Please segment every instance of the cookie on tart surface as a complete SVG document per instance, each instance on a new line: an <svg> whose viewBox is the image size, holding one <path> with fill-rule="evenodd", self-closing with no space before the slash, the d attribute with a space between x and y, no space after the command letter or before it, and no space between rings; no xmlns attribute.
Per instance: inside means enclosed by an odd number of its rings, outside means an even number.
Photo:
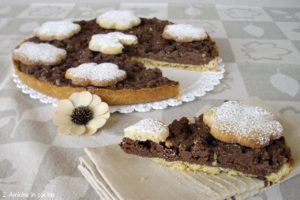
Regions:
<svg viewBox="0 0 300 200"><path fill-rule="evenodd" d="M125 134L120 146L127 153L144 157L148 157L153 159L159 163L174 169L203 172L211 174L217 174L223 172L233 175L244 175L254 177L265 180L270 183L276 183L283 179L291 172L293 160L289 149L281 132L279 137L270 137L269 141L260 147L253 148L242 144L222 141L215 137L211 132L211 128L204 121L205 114L191 120L184 118L178 120L174 120L168 127L168 134L164 140L157 141L148 137L147 140L141 139L135 135L137 137L128 137L128 134ZM239 105L245 109L258 109L259 113L254 115L260 115L262 110L265 111L265 109L242 104L238 102L227 102ZM268 120L262 122L261 127L269 126L268 123L274 123L275 119L268 118ZM249 123L249 130L255 129L257 125ZM270 135L269 131L258 134L266 135ZM229 116L227 123L232 123ZM253 132L243 133L247 136ZM267 117L271 114L263 112ZM220 106L222 110L226 103ZM247 115L240 120L245 120ZM272 130L277 130L277 128L272 127ZM162 133L157 132L157 137ZM142 133L140 137L145 136ZM237 120L234 116L232 119Z"/></svg>
<svg viewBox="0 0 300 200"><path fill-rule="evenodd" d="M35 29L34 30L33 32L35 36L44 41L58 40L62 40L67 39L78 33L81 29L80 25L74 23L69 21L48 21L50 22L46 22L39 27Z"/></svg>
<svg viewBox="0 0 300 200"><path fill-rule="evenodd" d="M173 24L165 26L162 36L164 39L173 40L179 42L187 42L200 41L207 38L208 36L206 32L203 28L192 26L194 25L186 24Z"/></svg>
<svg viewBox="0 0 300 200"><path fill-rule="evenodd" d="M13 54L13 58L16 60L20 61L20 62L29 66L36 65L44 65L48 66L60 64L66 57L66 52L64 49L58 48L54 46L47 43L41 43L37 44L32 42L23 42L18 48L14 50Z"/></svg>
<svg viewBox="0 0 300 200"><path fill-rule="evenodd" d="M66 72L65 74L66 78L71 79L73 84L77 85L88 86L86 85L103 86L108 86L113 85L120 81L125 79L126 77L126 73L124 70L120 70L118 66L112 63L103 63L99 64L93 63L86 63L78 66L74 68L69 68Z"/></svg>
<svg viewBox="0 0 300 200"><path fill-rule="evenodd" d="M210 133L217 139L227 143L238 143L244 146L252 148L261 148L268 145L272 140L276 140L283 136L283 128L281 124L277 121L272 113L263 108L254 106L250 106L236 101L229 101L224 103L220 106L215 108L210 109L204 113L203 118L205 123L210 129Z"/></svg>
<svg viewBox="0 0 300 200"><path fill-rule="evenodd" d="M125 128L124 133L124 137L129 138L133 140L144 141L150 140L156 142L156 143L163 142L165 141L169 134L169 132L167 126L161 122L150 118L147 118L140 121L135 124Z"/></svg>
<svg viewBox="0 0 300 200"><path fill-rule="evenodd" d="M137 38L136 36L122 33L120 32L113 32L111 33L103 34L99 34L93 35L89 43L89 49L93 51L97 51L102 53L104 54L113 55L122 53L122 49L124 48L124 45L133 45L138 43Z"/></svg>
<svg viewBox="0 0 300 200"><path fill-rule="evenodd" d="M135 26L139 25L141 22L140 18L136 17L133 12L128 10L111 10L113 11L109 11L97 17L96 22L103 28L107 29L126 30L130 29Z"/></svg>

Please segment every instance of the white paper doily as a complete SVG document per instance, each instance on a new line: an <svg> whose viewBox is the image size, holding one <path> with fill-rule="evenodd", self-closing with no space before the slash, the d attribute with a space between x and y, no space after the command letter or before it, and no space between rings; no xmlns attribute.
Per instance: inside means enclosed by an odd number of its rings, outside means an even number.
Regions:
<svg viewBox="0 0 300 200"><path fill-rule="evenodd" d="M122 113L141 112L146 112L152 110L159 110L167 108L169 106L176 106L180 105L185 102L189 102L193 101L197 97L202 97L208 92L213 90L215 86L219 84L221 79L224 77L225 65L220 58L218 67L216 72L197 72L166 67L160 68L165 76L172 80L179 82L180 86L180 94L177 99L173 98L168 99L154 102L139 104L130 105L110 106L110 113L118 112ZM24 93L29 95L33 99L37 99L41 102L47 104L51 104L54 106L56 106L57 99L50 97L39 92L31 88L25 84L20 80L16 74L13 75L13 80L18 88Z"/></svg>

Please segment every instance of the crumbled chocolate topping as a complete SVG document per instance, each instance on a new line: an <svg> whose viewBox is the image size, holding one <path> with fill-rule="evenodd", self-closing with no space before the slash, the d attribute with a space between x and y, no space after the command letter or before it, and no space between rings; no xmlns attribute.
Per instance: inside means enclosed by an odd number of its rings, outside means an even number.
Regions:
<svg viewBox="0 0 300 200"><path fill-rule="evenodd" d="M167 40L162 37L162 33L166 25L171 24L171 22L164 20L159 20L155 18L151 19L142 19L141 25L127 31L125 32L127 33L136 35L138 38L138 44L127 48L124 50L131 56L138 56L146 58L174 63L188 64L195 65L206 64L210 61L218 56L218 51L215 45L216 45L214 41L212 41L210 37L200 41L188 42L178 42L171 40Z"/></svg>
<svg viewBox="0 0 300 200"><path fill-rule="evenodd" d="M291 163L292 161L290 149L287 146L283 137L272 141L268 146L258 149L254 149L236 144L225 143L214 138L210 133L210 128L204 124L202 114L195 122L190 124L187 118L173 121L169 126L170 135L167 139L168 145L166 143L162 142L158 144L151 141L141 142L143 141L134 141L125 137L120 145L125 152L145 157L155 157L162 158L168 161L182 161L194 164L199 164L212 166L215 161L217 166L236 170L248 174L252 174L257 176L262 179L267 175L273 172L277 172L284 163Z"/></svg>
<svg viewBox="0 0 300 200"><path fill-rule="evenodd" d="M83 63L92 62L100 63L105 62L111 62L117 64L122 69L126 71L127 75L126 79L115 84L104 88L113 89L133 88L138 89L144 87L156 87L164 85L177 85L179 82L172 81L162 76L160 69L146 69L142 63L133 61L129 61L128 57L142 57L175 63L192 64L198 65L207 63L214 58L218 56L218 52L213 41L209 38L202 41L197 41L189 43L180 43L170 40L166 40L161 37L162 32L165 25L171 23L169 21L159 20L155 18L151 19L142 18L142 21L140 25L124 32L136 35L139 41L137 45L129 46L125 47L122 54L114 55L107 55L89 50L88 45L92 35L100 33L107 33L115 30L107 30L100 27L94 20L86 21L82 21L74 22L81 26L81 32L68 39L59 41L57 40L47 42L53 45L67 51L67 58L60 64L56 66L28 66L16 61L15 61L20 71L33 76L42 81L48 81L57 86L72 85L71 80L64 78L65 73L68 68L75 67ZM44 42L35 37L31 37L28 41L39 43Z"/></svg>

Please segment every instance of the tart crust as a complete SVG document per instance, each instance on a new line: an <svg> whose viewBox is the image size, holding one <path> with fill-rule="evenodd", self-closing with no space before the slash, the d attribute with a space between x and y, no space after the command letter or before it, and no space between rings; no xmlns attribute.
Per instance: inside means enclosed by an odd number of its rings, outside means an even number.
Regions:
<svg viewBox="0 0 300 200"><path fill-rule="evenodd" d="M159 61L147 58L137 57L133 57L129 60L137 61L142 63L147 66L147 65L157 67L170 67L174 68L187 70L200 72L205 71L216 71L220 58L218 57L215 58L208 63L203 65L192 65L186 64L172 63L161 61Z"/></svg>
<svg viewBox="0 0 300 200"><path fill-rule="evenodd" d="M149 102L171 98L176 97L179 93L179 85L166 85L152 88L130 89L122 89L114 90L102 88L90 88L71 86L65 86L59 87L46 81L41 81L31 76L24 73L19 70L17 64L13 61L15 72L21 81L33 89L38 91L49 96L61 99L68 98L72 93L76 92L85 91L89 91L94 94L98 95L106 102L110 105L134 104L139 103Z"/></svg>
<svg viewBox="0 0 300 200"><path fill-rule="evenodd" d="M247 174L231 169L221 167L217 167L205 165L193 164L187 162L179 161L167 161L163 159L159 158L151 158L153 161L163 166L171 168L171 169L184 171L191 172L189 171L197 172L201 172L203 173L215 175L216 174L225 173L229 175L236 176L238 175L252 177L256 178L257 176L251 174ZM274 172L264 177L269 184L277 183L281 180L288 176L291 172L293 168L292 164L290 163L286 163L281 166L281 168L276 172Z"/></svg>
<svg viewBox="0 0 300 200"><path fill-rule="evenodd" d="M189 64L173 63L164 61L160 61L152 59L140 57L132 57L128 60L136 61L140 62L147 66L160 67L169 67L186 70L194 71L198 72L209 71L216 71L218 66L221 59L220 57L216 57L210 61L206 64L196 65ZM214 48L218 51L218 47L215 45L214 44Z"/></svg>

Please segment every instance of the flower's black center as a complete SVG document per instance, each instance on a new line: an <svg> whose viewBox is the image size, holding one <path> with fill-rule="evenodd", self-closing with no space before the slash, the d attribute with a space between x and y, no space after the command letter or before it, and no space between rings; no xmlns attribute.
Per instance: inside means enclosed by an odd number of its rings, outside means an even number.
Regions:
<svg viewBox="0 0 300 200"><path fill-rule="evenodd" d="M86 125L93 117L93 113L91 109L87 107L82 106L82 107L75 108L72 113L71 115L71 119L75 124L82 125Z"/></svg>

